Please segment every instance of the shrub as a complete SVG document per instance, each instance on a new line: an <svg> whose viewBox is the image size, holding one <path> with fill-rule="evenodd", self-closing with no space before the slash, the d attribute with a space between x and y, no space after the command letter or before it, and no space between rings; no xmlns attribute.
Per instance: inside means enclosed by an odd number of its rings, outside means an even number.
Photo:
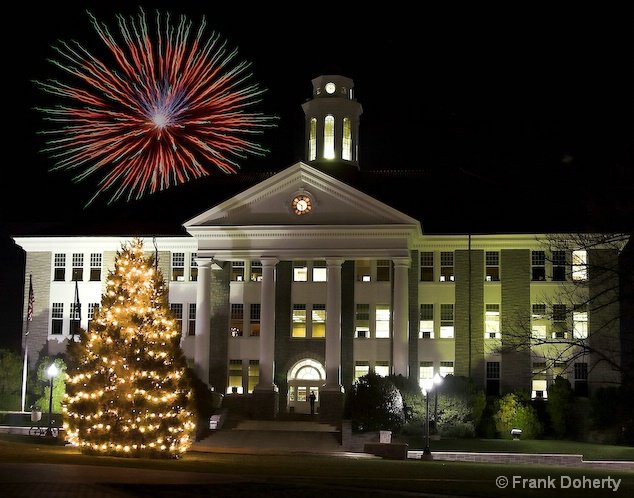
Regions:
<svg viewBox="0 0 634 498"><path fill-rule="evenodd" d="M345 414L351 420L352 430L356 432L363 432L381 430L399 431L405 420L404 412L403 399L400 392L391 380L374 373L370 373L359 378L353 385L346 397Z"/></svg>

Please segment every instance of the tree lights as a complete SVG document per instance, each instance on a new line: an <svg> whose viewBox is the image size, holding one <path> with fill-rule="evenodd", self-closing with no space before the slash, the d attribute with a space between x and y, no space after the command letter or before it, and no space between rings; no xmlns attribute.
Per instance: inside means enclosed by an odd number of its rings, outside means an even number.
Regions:
<svg viewBox="0 0 634 498"><path fill-rule="evenodd" d="M186 360L180 346L181 332L169 309L165 282L159 270L153 266L154 257L144 255L141 239L135 239L117 254L114 270L109 277L100 308L96 311L88 331L81 331L80 341L70 345L66 393L64 400L65 427L70 442L80 447L83 452L126 456L164 458L178 457L190 447L194 430L191 387L186 372Z"/></svg>

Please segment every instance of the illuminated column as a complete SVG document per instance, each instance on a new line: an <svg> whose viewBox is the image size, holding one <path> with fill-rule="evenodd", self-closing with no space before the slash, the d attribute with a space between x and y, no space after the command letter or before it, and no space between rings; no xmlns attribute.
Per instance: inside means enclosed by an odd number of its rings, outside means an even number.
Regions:
<svg viewBox="0 0 634 498"><path fill-rule="evenodd" d="M197 289L196 314L195 333L195 347L194 360L196 373L205 384L209 384L210 320L211 276L210 272L212 262L211 258L196 258L196 262L198 266Z"/></svg>
<svg viewBox="0 0 634 498"><path fill-rule="evenodd" d="M279 260L272 258L262 258L261 307L260 326L259 349L259 382L254 390L272 390L277 391L277 387L274 383L274 369L275 325L275 266Z"/></svg>
<svg viewBox="0 0 634 498"><path fill-rule="evenodd" d="M394 282L393 339L393 351L394 375L402 375L406 377L409 375L408 332L408 270L410 266L410 259L394 259L394 265L395 269Z"/></svg>
<svg viewBox="0 0 634 498"><path fill-rule="evenodd" d="M327 259L327 266L326 333L326 350L325 354L326 380L325 389L341 391L341 368L340 364L341 360L341 269L344 260L340 259Z"/></svg>

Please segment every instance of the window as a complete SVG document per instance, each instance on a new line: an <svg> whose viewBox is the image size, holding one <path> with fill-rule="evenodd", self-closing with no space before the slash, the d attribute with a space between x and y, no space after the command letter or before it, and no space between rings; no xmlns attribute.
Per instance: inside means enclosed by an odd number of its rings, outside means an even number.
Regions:
<svg viewBox="0 0 634 498"><path fill-rule="evenodd" d="M352 160L352 142L351 123L350 118L343 118L343 126L342 149L342 160Z"/></svg>
<svg viewBox="0 0 634 498"><path fill-rule="evenodd" d="M566 252L558 250L552 252L552 281L566 281Z"/></svg>
<svg viewBox="0 0 634 498"><path fill-rule="evenodd" d="M440 277L440 281L443 282L454 281L454 252L441 252L440 255L441 270Z"/></svg>
<svg viewBox="0 0 634 498"><path fill-rule="evenodd" d="M575 281L585 281L588 279L587 256L587 251L583 250L573 251L572 256L572 279Z"/></svg>
<svg viewBox="0 0 634 498"><path fill-rule="evenodd" d="M434 252L421 252L420 255L420 281L434 281Z"/></svg>
<svg viewBox="0 0 634 498"><path fill-rule="evenodd" d="M70 303L70 312L69 331L70 335L74 335L79 334L80 330L81 322L81 303L77 302Z"/></svg>
<svg viewBox="0 0 634 498"><path fill-rule="evenodd" d="M66 255L61 253L56 253L54 256L54 281L65 281L65 273Z"/></svg>
<svg viewBox="0 0 634 498"><path fill-rule="evenodd" d="M185 253L179 253L172 253L172 281L184 281L185 265Z"/></svg>
<svg viewBox="0 0 634 498"><path fill-rule="evenodd" d="M531 399L547 399L547 368L545 362L534 362L532 370L533 376L532 380Z"/></svg>
<svg viewBox="0 0 634 498"><path fill-rule="evenodd" d="M485 281L499 281L499 251L486 251L485 258L486 270L486 274Z"/></svg>
<svg viewBox="0 0 634 498"><path fill-rule="evenodd" d="M326 304L312 304L311 327L311 337L316 338L325 338L326 320Z"/></svg>
<svg viewBox="0 0 634 498"><path fill-rule="evenodd" d="M532 281L546 281L545 262L545 251L532 251L531 257L532 259Z"/></svg>
<svg viewBox="0 0 634 498"><path fill-rule="evenodd" d="M98 310L100 305L99 303L89 303L88 308L87 326L87 330L91 330L91 326L94 319L95 314Z"/></svg>
<svg viewBox="0 0 634 498"><path fill-rule="evenodd" d="M100 281L101 279L102 253L91 253L90 258L90 281Z"/></svg>
<svg viewBox="0 0 634 498"><path fill-rule="evenodd" d="M498 396L500 392L500 362L486 362L486 395L492 396Z"/></svg>
<svg viewBox="0 0 634 498"><path fill-rule="evenodd" d="M230 329L231 337L239 337L243 336L244 316L244 304L231 304Z"/></svg>
<svg viewBox="0 0 634 498"><path fill-rule="evenodd" d="M259 382L259 360L249 360L248 367L248 393L252 393L255 387Z"/></svg>
<svg viewBox="0 0 634 498"><path fill-rule="evenodd" d="M306 337L307 318L306 317L306 304L293 304L292 321L292 329L291 336L295 338L302 338Z"/></svg>
<svg viewBox="0 0 634 498"><path fill-rule="evenodd" d="M183 318L183 304L181 303L171 303L170 306L171 311L174 316L174 318L178 325L178 330L182 332Z"/></svg>
<svg viewBox="0 0 634 498"><path fill-rule="evenodd" d="M531 324L532 328L532 338L536 340L545 340L547 336L546 304L540 303L536 303L532 305L532 314L531 316L532 320Z"/></svg>
<svg viewBox="0 0 634 498"><path fill-rule="evenodd" d="M72 253L72 266L71 281L83 281L83 273L84 255L81 253Z"/></svg>
<svg viewBox="0 0 634 498"><path fill-rule="evenodd" d="M389 361L376 361L374 368L375 373L379 376L384 377L386 377L390 375L390 370Z"/></svg>
<svg viewBox="0 0 634 498"><path fill-rule="evenodd" d="M434 370L432 361L421 361L419 365L419 384L422 389L431 382L433 382Z"/></svg>
<svg viewBox="0 0 634 498"><path fill-rule="evenodd" d="M198 273L198 266L196 261L197 257L197 253L191 253L190 258L190 276L189 280L192 281L197 281Z"/></svg>
<svg viewBox="0 0 634 498"><path fill-rule="evenodd" d="M439 375L444 378L448 375L454 375L454 362L452 361L440 361Z"/></svg>
<svg viewBox="0 0 634 498"><path fill-rule="evenodd" d="M335 149L334 151L335 143L334 139L335 127L335 121L333 115L326 115L324 123L324 159L335 159Z"/></svg>
<svg viewBox="0 0 634 498"><path fill-rule="evenodd" d="M574 393L578 396L588 397L588 367L587 363L583 362L574 363Z"/></svg>
<svg viewBox="0 0 634 498"><path fill-rule="evenodd" d="M574 306L573 315L573 335L574 339L588 339L588 318L587 307L585 304Z"/></svg>
<svg viewBox="0 0 634 498"><path fill-rule="evenodd" d="M567 310L565 304L553 304L553 314L552 318L553 324L552 338L565 338L567 329Z"/></svg>
<svg viewBox="0 0 634 498"><path fill-rule="evenodd" d="M356 280L359 282L371 282L371 264L370 260L356 260Z"/></svg>
<svg viewBox="0 0 634 498"><path fill-rule="evenodd" d="M317 122L315 118L311 118L310 122L309 143L309 150L308 156L310 161L314 161L316 158L316 138L317 132L316 130Z"/></svg>
<svg viewBox="0 0 634 498"><path fill-rule="evenodd" d="M195 336L196 314L196 303L190 303L188 311L188 323L187 336Z"/></svg>
<svg viewBox="0 0 634 498"><path fill-rule="evenodd" d="M250 336L260 336L260 325L261 307L260 303L250 304L250 322L249 324Z"/></svg>
<svg viewBox="0 0 634 498"><path fill-rule="evenodd" d="M258 281L258 282L262 281L262 277L263 273L262 263L259 261L252 261L251 264L251 275L250 277L251 281Z"/></svg>
<svg viewBox="0 0 634 498"><path fill-rule="evenodd" d="M377 260L377 281L388 282L390 281L391 261L389 260Z"/></svg>
<svg viewBox="0 0 634 498"><path fill-rule="evenodd" d="M232 261L232 269L231 280L240 282L244 281L245 277L245 261Z"/></svg>
<svg viewBox="0 0 634 498"><path fill-rule="evenodd" d="M327 265L325 260L319 260L313 262L313 271L312 273L314 282L327 282Z"/></svg>
<svg viewBox="0 0 634 498"><path fill-rule="evenodd" d="M306 261L293 261L293 280L296 282L306 282L308 279L308 270Z"/></svg>
<svg viewBox="0 0 634 498"><path fill-rule="evenodd" d="M369 362L365 361L356 361L355 364L354 379L355 381L361 377L369 374L370 370Z"/></svg>
<svg viewBox="0 0 634 498"><path fill-rule="evenodd" d="M454 304L441 304L440 331L440 338L454 338Z"/></svg>
<svg viewBox="0 0 634 498"><path fill-rule="evenodd" d="M427 338L434 339L434 304L420 304L419 325L419 338Z"/></svg>
<svg viewBox="0 0 634 498"><path fill-rule="evenodd" d="M242 366L242 361L238 359L229 359L229 384L227 389L227 393L234 393L243 394Z"/></svg>
<svg viewBox="0 0 634 498"><path fill-rule="evenodd" d="M390 309L389 305L385 304L376 304L376 321L375 338L390 338Z"/></svg>
<svg viewBox="0 0 634 498"><path fill-rule="evenodd" d="M52 316L51 331L52 335L62 335L63 331L63 303L52 303L52 311L51 318Z"/></svg>
<svg viewBox="0 0 634 498"><path fill-rule="evenodd" d="M500 304L486 304L485 317L485 338L493 338L497 339L501 338L500 325Z"/></svg>
<svg viewBox="0 0 634 498"><path fill-rule="evenodd" d="M355 336L358 338L369 338L370 334L369 326L370 324L370 315L369 304L356 304L355 331Z"/></svg>

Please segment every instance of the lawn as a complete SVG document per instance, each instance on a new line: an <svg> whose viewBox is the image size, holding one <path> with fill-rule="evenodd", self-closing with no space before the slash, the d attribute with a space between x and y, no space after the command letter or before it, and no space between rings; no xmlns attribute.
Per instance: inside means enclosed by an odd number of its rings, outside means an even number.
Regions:
<svg viewBox="0 0 634 498"><path fill-rule="evenodd" d="M337 496L344 494L349 498L373 498L395 496L400 493L431 493L478 497L513 497L545 496L594 498L605 496L611 489L586 489L562 488L559 484L563 482L594 482L587 480L612 478L621 479L617 496L634 496L634 473L607 469L574 469L525 465L491 465L487 464L412 460L398 461L369 458L351 458L320 455L266 455L188 452L180 460L159 460L88 456L82 454L75 448L41 438L0 434L0 473L4 462L21 463L56 463L217 473L247 477L251 480L247 483L219 485L202 485L156 486L140 483L136 487L128 485L112 485L136 496L159 498L194 496L213 496L217 498L228 496L275 496L281 498L300 495L304 498L309 498L331 494ZM509 452L514 447L521 451L540 450L530 441L499 441ZM493 446L498 441L480 441L479 451L505 451L502 446ZM496 483L501 476L508 479L512 483L502 490ZM545 485L555 483L555 489L534 489L528 486ZM465 440L473 450L478 440ZM439 450L444 441L432 441ZM527 479L512 486L514 475L516 479ZM557 442L550 442L551 446L563 451Z"/></svg>

